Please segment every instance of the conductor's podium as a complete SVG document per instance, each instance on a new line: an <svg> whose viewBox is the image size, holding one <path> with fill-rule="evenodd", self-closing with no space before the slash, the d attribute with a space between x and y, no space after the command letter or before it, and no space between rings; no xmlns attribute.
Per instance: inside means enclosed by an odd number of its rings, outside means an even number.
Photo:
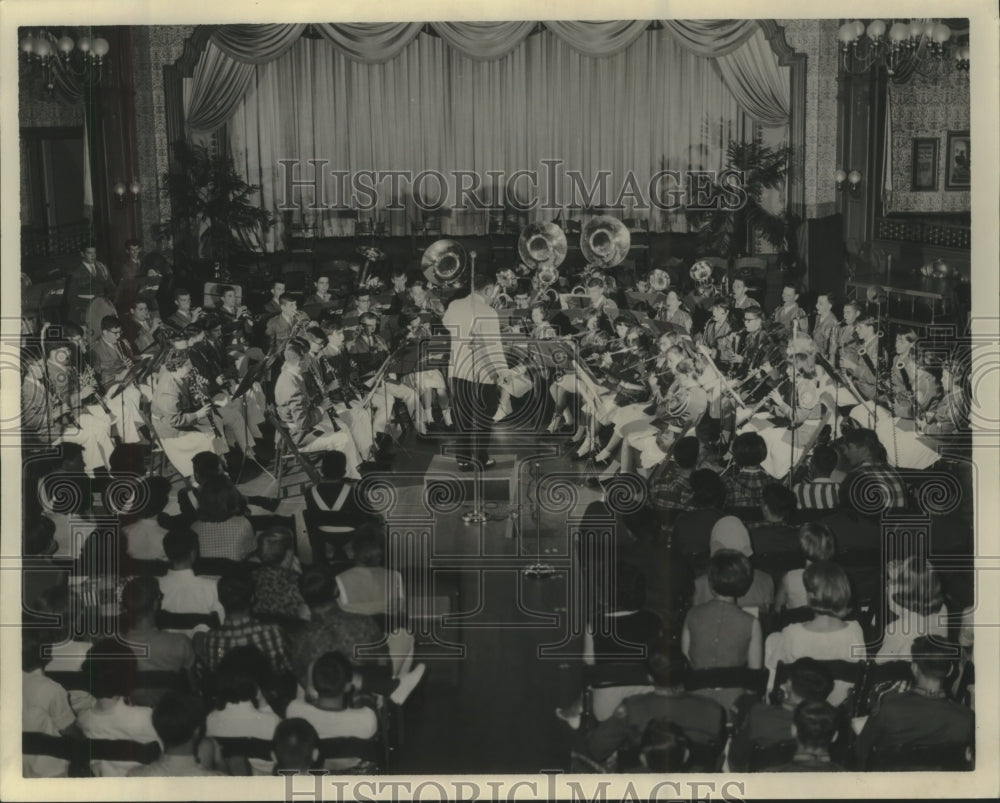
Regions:
<svg viewBox="0 0 1000 803"><path fill-rule="evenodd" d="M513 497L513 485L516 480L516 457L512 454L494 454L495 465L485 470L462 471L455 456L438 454L433 457L427 470L425 489L428 498L453 500L457 504L471 504L477 499L482 502L510 502Z"/></svg>

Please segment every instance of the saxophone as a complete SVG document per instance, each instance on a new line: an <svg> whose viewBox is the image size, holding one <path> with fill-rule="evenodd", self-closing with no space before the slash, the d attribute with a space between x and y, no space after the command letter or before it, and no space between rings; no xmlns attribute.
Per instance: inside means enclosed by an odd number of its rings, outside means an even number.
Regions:
<svg viewBox="0 0 1000 803"><path fill-rule="evenodd" d="M216 438L222 439L223 435L214 419L215 404L208 387L208 378L196 371L192 369L188 376L189 388L192 399L198 408L206 405L210 405L208 420L212 428Z"/></svg>

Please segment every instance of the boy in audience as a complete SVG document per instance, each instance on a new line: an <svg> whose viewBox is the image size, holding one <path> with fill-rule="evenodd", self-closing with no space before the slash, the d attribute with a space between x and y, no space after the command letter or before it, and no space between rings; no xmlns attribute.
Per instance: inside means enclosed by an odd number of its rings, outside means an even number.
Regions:
<svg viewBox="0 0 1000 803"><path fill-rule="evenodd" d="M163 539L167 531L158 520L158 516L166 506L170 496L171 482L164 476L152 476L143 479L142 486L148 494L146 501L136 519L122 526L122 531L127 540L129 556L137 560L167 560L163 547Z"/></svg>
<svg viewBox="0 0 1000 803"><path fill-rule="evenodd" d="M192 459L193 479L194 487L182 487L177 494L181 520L189 524L197 519L199 507L199 495L198 490L210 476L223 475L224 471L223 463L219 455L211 451L197 453Z"/></svg>
<svg viewBox="0 0 1000 803"><path fill-rule="evenodd" d="M133 768L128 773L128 777L181 777L220 776L224 773L212 769L212 751L210 742L201 742L205 721L205 710L199 697L188 694L172 691L163 696L152 712L152 723L162 747L161 756L151 763Z"/></svg>
<svg viewBox="0 0 1000 803"><path fill-rule="evenodd" d="M258 548L252 557L256 558L260 565L253 570L254 593L253 612L255 616L273 616L289 619L309 619L309 609L299 592L299 581L301 569L293 553L294 535L288 527L277 526L266 529L258 538Z"/></svg>
<svg viewBox="0 0 1000 803"><path fill-rule="evenodd" d="M794 712L799 704L806 701L825 702L834 687L833 677L822 664L812 658L804 657L794 662L789 669L789 676L780 688L781 700L779 704L773 705L758 701L749 709L743 722L732 738L728 753L728 762L732 770L747 771L754 744L764 747L791 740Z"/></svg>
<svg viewBox="0 0 1000 803"><path fill-rule="evenodd" d="M756 553L764 555L778 553L798 552L799 548L798 528L790 523L795 513L797 506L795 494L784 486L773 482L765 486L762 494L761 507L764 521L751 526L751 533Z"/></svg>
<svg viewBox="0 0 1000 803"><path fill-rule="evenodd" d="M842 772L846 769L833 762L830 756L830 749L838 730L838 717L836 709L825 701L806 701L799 704L794 711L791 732L797 743L797 749L793 759L790 763L768 770L775 772Z"/></svg>
<svg viewBox="0 0 1000 803"><path fill-rule="evenodd" d="M799 483L793 489L797 500L798 508L805 510L832 510L839 505L839 483L830 477L837 467L839 456L835 448L827 445L815 446L810 462L812 480Z"/></svg>
<svg viewBox="0 0 1000 803"><path fill-rule="evenodd" d="M314 727L303 718L290 718L282 721L275 730L273 738L272 756L275 762L274 775L294 774L308 774L318 769L319 753L319 737Z"/></svg>
<svg viewBox="0 0 1000 803"><path fill-rule="evenodd" d="M163 597L161 603L162 610L180 614L216 614L220 623L225 622L225 612L218 595L217 580L195 575L192 567L198 556L198 536L189 528L170 530L163 540L164 551L170 563L170 568L164 577L159 579L159 586Z"/></svg>
<svg viewBox="0 0 1000 803"><path fill-rule="evenodd" d="M331 652L320 656L311 668L311 683L307 690L307 700L293 700L289 705L286 714L288 718L302 718L312 725L321 739L348 737L371 739L376 736L378 729L378 718L373 708L366 705L355 707L351 706L347 693L352 681L353 671L347 659L339 653ZM362 761L357 757L328 758L324 763L324 768L333 772L356 768Z"/></svg>
<svg viewBox="0 0 1000 803"><path fill-rule="evenodd" d="M974 715L970 709L961 704L948 699L945 682L952 670L957 654L957 645L944 644L925 635L914 640L911 648L913 684L906 692L888 694L881 699L877 709L867 720L855 744L855 754L860 766L864 766L873 748L906 745L972 745L974 737Z"/></svg>
<svg viewBox="0 0 1000 803"><path fill-rule="evenodd" d="M747 432L737 436L733 443L732 453L736 471L726 475L723 479L726 490L726 508L755 508L760 506L764 487L772 481L761 466L768 453L764 439L757 432Z"/></svg>
<svg viewBox="0 0 1000 803"><path fill-rule="evenodd" d="M43 669L47 659L43 657L43 647L48 639L45 631L24 630L22 641L22 731L27 732L36 732L54 736L79 736L79 730L76 726L76 718L70 706L66 690L54 681L45 676ZM69 761L50 756L24 755L22 759L23 777L29 778L67 777Z"/></svg>
<svg viewBox="0 0 1000 803"><path fill-rule="evenodd" d="M906 508L910 502L910 495L905 483L897 471L887 464L888 453L874 431L869 429L853 429L844 434L840 442L849 470L840 485L839 492L842 505L858 508L858 500L868 500L875 492L883 499L883 508Z"/></svg>

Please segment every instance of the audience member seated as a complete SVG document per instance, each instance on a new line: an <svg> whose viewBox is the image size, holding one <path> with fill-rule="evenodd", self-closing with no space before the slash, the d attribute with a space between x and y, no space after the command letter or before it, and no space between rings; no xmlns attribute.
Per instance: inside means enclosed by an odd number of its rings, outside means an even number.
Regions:
<svg viewBox="0 0 1000 803"><path fill-rule="evenodd" d="M767 456L767 446L763 438L756 432L746 432L737 436L732 445L732 454L735 470L728 473L723 477L726 493L726 507L730 509L739 508L755 508L761 504L764 487L772 481L761 465Z"/></svg>
<svg viewBox="0 0 1000 803"><path fill-rule="evenodd" d="M215 475L207 478L199 490L199 506L197 519L190 527L198 535L199 553L201 558L221 558L236 561L242 561L256 546L254 530L249 520L244 514L246 504L241 494L226 475Z"/></svg>
<svg viewBox="0 0 1000 803"><path fill-rule="evenodd" d="M373 704L356 699L349 692L352 681L353 671L347 658L336 652L330 652L319 657L310 668L311 682L307 685L307 700L294 700L288 705L287 717L304 719L312 725L321 739L348 737L371 739L378 734L378 719ZM367 768L361 767L361 759L353 757L326 758L323 769L334 772L349 770L364 773Z"/></svg>
<svg viewBox="0 0 1000 803"><path fill-rule="evenodd" d="M53 556L77 559L84 543L79 537L79 527L81 520L91 516L91 496L90 481L85 473L82 447L75 443L64 442L59 445L61 461L59 466L38 481L37 493L44 515L56 524L54 536L57 546Z"/></svg>
<svg viewBox="0 0 1000 803"><path fill-rule="evenodd" d="M699 469L690 474L690 485L692 490L691 509L678 515L673 523L671 539L671 549L679 554L688 555L704 554L709 551L710 534L715 523L725 515L722 511L725 501L725 487L717 473L709 469Z"/></svg>
<svg viewBox="0 0 1000 803"><path fill-rule="evenodd" d="M768 555L778 553L794 553L799 551L798 528L790 523L796 511L796 496L785 486L772 482L765 486L762 493L761 508L764 521L751 525L751 535L756 553L760 555Z"/></svg>
<svg viewBox="0 0 1000 803"><path fill-rule="evenodd" d="M833 533L826 525L819 523L806 523L799 528L799 545L807 567L817 561L830 561L835 555L835 543ZM775 610L779 612L786 609L792 610L806 607L808 603L803 578L805 568L789 570L782 578L775 597Z"/></svg>
<svg viewBox="0 0 1000 803"><path fill-rule="evenodd" d="M305 492L304 497L307 510L314 512L337 512L342 514L346 520L364 517L363 513L358 507L353 493L356 483L346 480L347 460L343 452L332 450L324 454L321 465L322 480Z"/></svg>
<svg viewBox="0 0 1000 803"><path fill-rule="evenodd" d="M208 684L213 711L207 716L206 735L213 738L253 738L271 741L281 718L268 703L264 692L275 686L267 657L255 646L239 646L230 650L218 665ZM224 764L229 775L270 775L274 768L273 762L262 758L234 755L226 757Z"/></svg>
<svg viewBox="0 0 1000 803"><path fill-rule="evenodd" d="M35 732L55 736L70 736L79 735L75 715L70 706L66 690L56 682L45 676L43 669L48 659L43 656L43 648L51 635L48 630L23 630L21 649L22 657L22 732ZM22 760L22 770L24 778L54 778L67 776L69 765L67 760L49 756L23 755Z"/></svg>
<svg viewBox="0 0 1000 803"><path fill-rule="evenodd" d="M272 671L279 674L291 671L285 633L278 625L260 622L252 614L253 594L254 586L249 571L237 570L220 578L218 585L219 599L225 611L225 622L220 626L212 630L195 634L193 641L196 657L196 667L202 677L207 672L214 672L228 651L238 646L254 645L268 657Z"/></svg>
<svg viewBox="0 0 1000 803"><path fill-rule="evenodd" d="M126 544L115 529L97 529L90 533L84 543L83 549L68 580L70 592L76 604L75 610L82 616L84 627L93 632L109 632L101 629L103 623L112 623L121 614L121 591L134 570L125 550Z"/></svg>
<svg viewBox="0 0 1000 803"><path fill-rule="evenodd" d="M211 744L202 739L205 728L205 710L201 699L194 695L176 692L167 692L152 711L152 723L161 745L161 756L149 764L135 767L126 774L131 777L187 777L220 776L225 774L213 768L214 758L210 750Z"/></svg>
<svg viewBox="0 0 1000 803"><path fill-rule="evenodd" d="M745 525L735 516L726 516L718 520L712 529L709 544L711 556L723 550L737 551L751 560L754 553L749 533ZM774 602L774 581L767 572L754 568L752 581L749 589L737 599L737 605L742 609L756 608L759 614L767 612ZM711 601L713 597L707 573L695 578L692 605L698 605Z"/></svg>
<svg viewBox="0 0 1000 803"><path fill-rule="evenodd" d="M687 670L687 660L678 648L661 643L652 650L646 662L647 673L654 687L651 691L626 698L615 710L612 716L580 738L581 749L590 757L602 763L619 751L618 767L628 766L636 763L635 752L640 746L647 726L653 721L661 720L676 726L690 742L703 745L716 744L720 746L724 739L726 714L718 703L702 695L689 693L684 690L684 676ZM625 754L627 750L633 753L631 760Z"/></svg>
<svg viewBox="0 0 1000 803"><path fill-rule="evenodd" d="M684 437L677 440L669 458L656 465L651 471L647 483L649 508L660 513L673 513L691 509L693 492L690 482L691 476L698 462L700 447L698 439L694 437Z"/></svg>
<svg viewBox="0 0 1000 803"><path fill-rule="evenodd" d="M261 565L253 569L254 595L252 613L258 617L276 617L287 620L308 619L310 610L302 598L299 588L301 570L294 558L294 535L288 527L274 526L261 533L255 555Z"/></svg>
<svg viewBox="0 0 1000 803"><path fill-rule="evenodd" d="M308 774L321 769L319 758L319 737L314 727L307 721L301 718L290 718L281 721L275 729L272 746L272 756L274 760L274 775L301 774Z"/></svg>
<svg viewBox="0 0 1000 803"><path fill-rule="evenodd" d="M81 670L91 681L90 691L94 699L94 706L79 713L77 721L81 732L88 739L126 740L141 743L157 742L159 737L153 726L151 707L132 705L130 701L138 668L138 660L130 647L113 638L96 642L88 653ZM91 762L91 770L96 777L121 777L137 766L139 762L96 760Z"/></svg>
<svg viewBox="0 0 1000 803"><path fill-rule="evenodd" d="M719 550L712 556L709 562L708 579L713 599L690 608L681 635L681 647L694 670L721 667L747 667L755 669L762 667L762 634L758 619L739 608L735 601L748 591L753 580L753 570L747 556L734 550Z"/></svg>
<svg viewBox="0 0 1000 803"><path fill-rule="evenodd" d="M772 705L758 700L750 708L736 730L729 745L728 762L731 769L738 771L747 771L750 767L750 759L755 745L766 748L792 739L793 715L798 705L804 701L825 702L833 689L834 681L827 669L812 658L802 657L792 664L787 678L774 695L780 698L780 702Z"/></svg>
<svg viewBox="0 0 1000 803"><path fill-rule="evenodd" d="M948 636L947 613L939 575L927 559L912 556L901 560L888 562L886 576L886 595L889 618L884 627L882 643L875 658L879 662L908 659L913 641L918 637L925 636L944 641Z"/></svg>
<svg viewBox="0 0 1000 803"><path fill-rule="evenodd" d="M842 506L820 520L833 533L838 553L842 555L862 553L874 553L880 555L882 550L881 541L881 513L870 515L860 513L848 504L841 485L840 496Z"/></svg>
<svg viewBox="0 0 1000 803"><path fill-rule="evenodd" d="M910 502L909 492L900 474L888 465L886 449L874 431L869 429L852 429L843 435L841 445L849 469L840 486L840 503L848 505L863 513L871 513L873 494L879 499L879 510L906 508Z"/></svg>
<svg viewBox="0 0 1000 803"><path fill-rule="evenodd" d="M351 555L357 565L340 573L336 577L339 604L342 610L352 613L372 615L377 614L399 614L405 607L405 596L400 571L385 568L385 550L386 532L383 526L367 524L358 529L351 541Z"/></svg>
<svg viewBox="0 0 1000 803"><path fill-rule="evenodd" d="M40 515L33 520L26 523L23 538L23 556L28 557L52 557L59 549L59 544L56 539L56 523L51 517Z"/></svg>
<svg viewBox="0 0 1000 803"><path fill-rule="evenodd" d="M225 475L224 469L221 457L213 451L204 451L196 454L192 459L193 477L193 487L183 487L178 491L177 499L180 510L178 519L189 524L194 522L198 517L198 512L200 508L199 493L200 489L209 477Z"/></svg>
<svg viewBox="0 0 1000 803"><path fill-rule="evenodd" d="M863 647L865 641L861 626L855 621L844 621L851 610L851 590L849 581L843 569L828 561L817 561L806 568L803 577L807 600L814 613L814 618L808 622L790 624L781 631L768 636L765 653L765 665L773 672L779 662L789 664L801 657L810 657L819 660L834 660L855 661L864 660L864 654L856 655L855 651ZM828 701L833 705L839 705L846 699L851 684L838 679Z"/></svg>
<svg viewBox="0 0 1000 803"><path fill-rule="evenodd" d="M830 756L830 749L838 730L838 715L836 709L827 702L804 701L796 707L793 717L792 736L796 739L797 745L795 756L790 763L769 769L772 772L843 772L845 768L833 762Z"/></svg>
<svg viewBox="0 0 1000 803"><path fill-rule="evenodd" d="M189 638L185 635L160 631L156 625L156 615L160 608L162 596L156 577L134 577L126 584L122 593L124 617L122 638L131 646L137 657L139 671L187 672L192 675L194 662L194 651ZM134 703L154 707L167 689L144 688L135 690L132 699Z"/></svg>
<svg viewBox="0 0 1000 803"><path fill-rule="evenodd" d="M810 472L812 479L798 483L793 489L799 510L832 510L839 505L839 483L831 477L839 462L839 455L834 447L827 445L818 445L814 448L809 464Z"/></svg>
<svg viewBox="0 0 1000 803"><path fill-rule="evenodd" d="M166 477L154 476L143 479L141 487L147 495L145 503L132 520L127 523L122 523L122 530L127 542L128 555L135 560L150 561L164 561L166 557L163 547L163 539L167 531L158 521L158 517L168 503L171 491L171 483Z"/></svg>
<svg viewBox="0 0 1000 803"><path fill-rule="evenodd" d="M690 741L679 727L664 719L654 719L649 722L643 735L638 755L639 766L620 770L629 773L660 773L684 771L690 756Z"/></svg>
<svg viewBox="0 0 1000 803"><path fill-rule="evenodd" d="M165 576L159 578L159 586L162 594L161 609L170 613L187 614L217 615L220 623L225 621L225 612L219 600L217 578L195 576L192 566L198 558L198 537L192 530L184 528L172 530L164 537L163 544L170 566Z"/></svg>
<svg viewBox="0 0 1000 803"><path fill-rule="evenodd" d="M914 684L905 692L888 694L882 697L876 710L868 718L855 743L855 755L860 767L864 768L873 748L894 747L912 745L972 745L974 740L974 715L970 709L961 704L948 699L945 687L946 680L954 667L955 645L942 643L923 635L911 644L911 668Z"/></svg>

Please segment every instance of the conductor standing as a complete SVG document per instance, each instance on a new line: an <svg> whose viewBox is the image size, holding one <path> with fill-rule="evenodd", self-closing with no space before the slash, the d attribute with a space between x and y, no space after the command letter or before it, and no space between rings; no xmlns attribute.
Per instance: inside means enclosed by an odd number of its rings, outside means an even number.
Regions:
<svg viewBox="0 0 1000 803"><path fill-rule="evenodd" d="M497 383L509 372L500 337L500 324L498 314L486 301L495 283L495 277L490 273L473 272L471 292L468 296L453 300L446 310L442 319L451 336L450 373L454 419L458 433L468 436L459 440L458 463L460 470L471 471L476 465L486 470L496 463L489 455L491 429L499 398Z"/></svg>

